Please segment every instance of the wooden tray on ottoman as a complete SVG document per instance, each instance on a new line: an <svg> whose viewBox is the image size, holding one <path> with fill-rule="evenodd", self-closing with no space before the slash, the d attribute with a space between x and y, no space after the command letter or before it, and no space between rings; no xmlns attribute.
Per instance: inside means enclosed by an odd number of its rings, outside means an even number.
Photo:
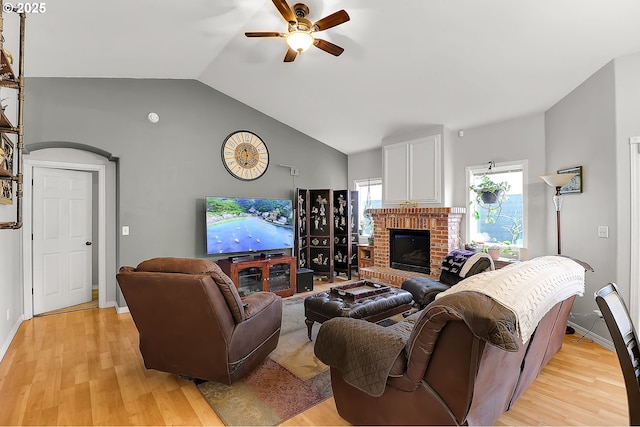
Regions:
<svg viewBox="0 0 640 427"><path fill-rule="evenodd" d="M349 297L355 300L361 299L388 292L391 288L389 286L371 282L369 281L364 280L344 285L331 287L330 292L343 297Z"/></svg>

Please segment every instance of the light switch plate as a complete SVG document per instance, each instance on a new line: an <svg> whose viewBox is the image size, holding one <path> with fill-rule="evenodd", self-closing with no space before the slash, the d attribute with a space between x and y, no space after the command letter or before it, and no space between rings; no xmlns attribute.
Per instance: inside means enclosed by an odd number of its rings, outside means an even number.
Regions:
<svg viewBox="0 0 640 427"><path fill-rule="evenodd" d="M122 226L122 235L124 236L128 236L130 231L129 228L129 226Z"/></svg>
<svg viewBox="0 0 640 427"><path fill-rule="evenodd" d="M600 238L607 238L609 237L609 233L608 226L598 226L598 230L597 230L599 239Z"/></svg>

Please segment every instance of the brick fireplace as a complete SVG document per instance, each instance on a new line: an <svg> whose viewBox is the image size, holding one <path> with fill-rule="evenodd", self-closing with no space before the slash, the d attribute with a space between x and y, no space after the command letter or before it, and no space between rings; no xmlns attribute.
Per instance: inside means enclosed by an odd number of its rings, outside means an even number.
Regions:
<svg viewBox="0 0 640 427"><path fill-rule="evenodd" d="M422 276L438 279L440 274L440 266L445 256L452 250L461 246L460 228L463 215L467 209L459 207L439 208L393 208L371 209L374 225L374 266L360 269L359 273L360 278L389 284L398 287L409 277ZM430 230L430 263L431 271L430 275L394 269L390 268L389 252L390 238L390 229Z"/></svg>

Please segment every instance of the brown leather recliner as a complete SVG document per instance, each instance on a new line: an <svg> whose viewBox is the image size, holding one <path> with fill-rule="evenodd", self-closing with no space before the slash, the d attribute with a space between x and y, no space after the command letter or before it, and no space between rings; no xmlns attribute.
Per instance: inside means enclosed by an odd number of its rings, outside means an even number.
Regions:
<svg viewBox="0 0 640 427"><path fill-rule="evenodd" d="M234 284L212 261L186 258L154 258L141 263L136 267L122 267L116 277L140 336L140 348L146 368L229 384L244 376L261 363L278 344L282 317L282 302L280 296L267 292L258 292L241 299Z"/></svg>

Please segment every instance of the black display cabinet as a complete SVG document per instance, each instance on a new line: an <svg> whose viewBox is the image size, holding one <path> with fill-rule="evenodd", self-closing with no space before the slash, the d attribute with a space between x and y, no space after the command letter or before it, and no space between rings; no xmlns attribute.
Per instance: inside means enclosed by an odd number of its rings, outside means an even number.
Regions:
<svg viewBox="0 0 640 427"><path fill-rule="evenodd" d="M357 217L357 192L346 190L316 189L297 189L297 196L296 253L298 260L298 268L307 268L312 269L315 275L326 276L331 283L335 274L344 273L350 280L352 268L358 264L354 256L357 243L357 225L353 225ZM355 229L355 239L353 233Z"/></svg>

